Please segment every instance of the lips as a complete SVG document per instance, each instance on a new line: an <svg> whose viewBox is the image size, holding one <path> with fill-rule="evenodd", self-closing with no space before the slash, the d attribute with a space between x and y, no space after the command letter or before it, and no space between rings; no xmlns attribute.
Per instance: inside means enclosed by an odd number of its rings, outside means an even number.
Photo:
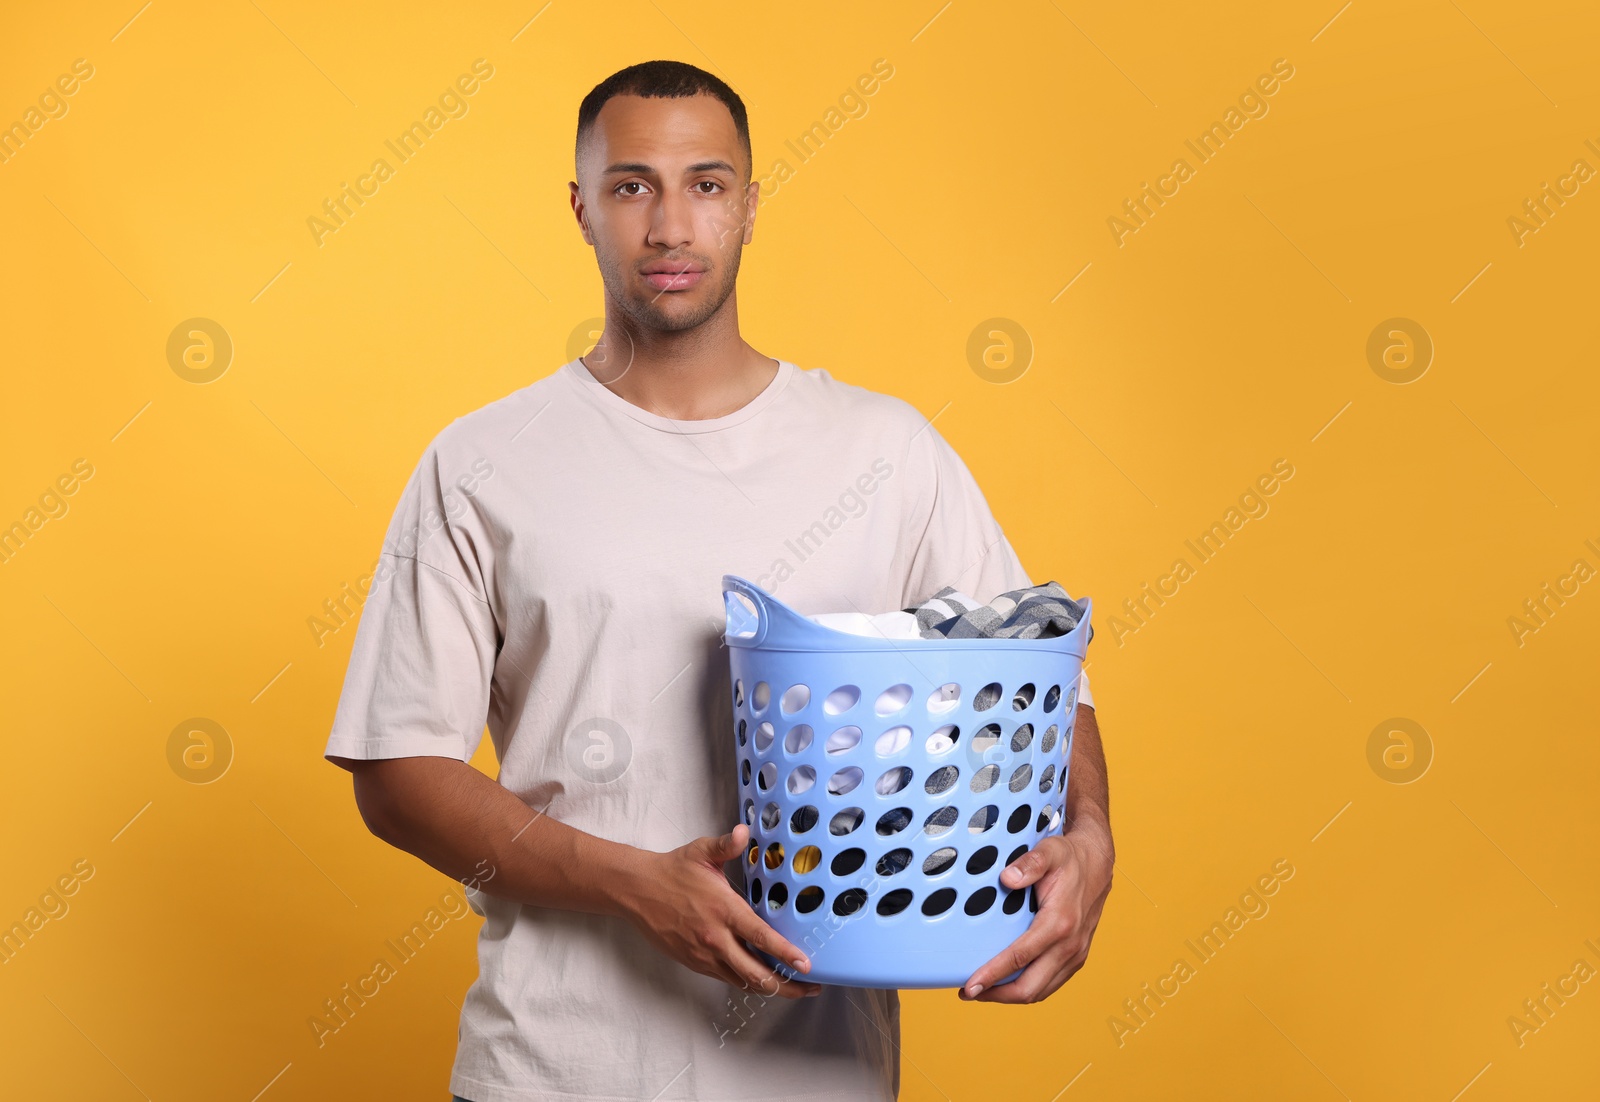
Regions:
<svg viewBox="0 0 1600 1102"><path fill-rule="evenodd" d="M651 266L643 273L646 280L659 291L685 290L696 285L704 277L705 271L692 265L678 264L662 264L658 263Z"/></svg>

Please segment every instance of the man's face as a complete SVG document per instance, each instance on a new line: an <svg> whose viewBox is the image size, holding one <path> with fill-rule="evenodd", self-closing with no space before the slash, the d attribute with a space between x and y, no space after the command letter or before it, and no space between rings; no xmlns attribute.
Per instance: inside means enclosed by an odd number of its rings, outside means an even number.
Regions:
<svg viewBox="0 0 1600 1102"><path fill-rule="evenodd" d="M760 182L744 183L750 173L744 150L728 108L710 94L668 99L623 95L607 100L587 138L578 163L579 182L570 185L573 204L587 242L594 247L608 298L642 329L670 331L693 329L715 313L733 292L743 245L751 242Z"/></svg>

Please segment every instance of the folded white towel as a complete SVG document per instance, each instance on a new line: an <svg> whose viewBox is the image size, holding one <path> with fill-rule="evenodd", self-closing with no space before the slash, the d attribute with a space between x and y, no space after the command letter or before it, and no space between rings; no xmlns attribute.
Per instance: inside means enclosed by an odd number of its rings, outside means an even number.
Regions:
<svg viewBox="0 0 1600 1102"><path fill-rule="evenodd" d="M894 639L915 639L923 637L916 611L899 610L873 615L856 612L817 614L807 618L828 627L852 634ZM980 603L958 591L951 590L939 599L931 599L918 606L919 610L932 610L937 620L956 616Z"/></svg>
<svg viewBox="0 0 1600 1102"><path fill-rule="evenodd" d="M846 612L811 615L807 618L826 627L851 634L894 639L920 639L920 627L915 614L903 611L893 611L880 614L872 615L856 612Z"/></svg>

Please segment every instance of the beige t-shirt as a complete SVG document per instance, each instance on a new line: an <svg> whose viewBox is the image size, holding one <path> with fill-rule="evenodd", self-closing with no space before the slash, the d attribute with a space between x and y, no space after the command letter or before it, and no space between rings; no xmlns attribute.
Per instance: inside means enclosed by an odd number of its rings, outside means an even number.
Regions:
<svg viewBox="0 0 1600 1102"><path fill-rule="evenodd" d="M486 722L501 766L498 781L536 810L601 837L660 852L738 823L735 747L721 574L737 573L804 613L904 609L948 584L981 601L1031 583L964 463L920 412L907 403L783 361L771 383L743 408L713 419L675 422L622 400L575 359L544 378L449 424L428 446L401 495L361 620L325 755L362 759L425 755L472 758ZM450 1088L473 1102L638 1099L894 1099L900 1081L898 992L826 985L818 997L790 1001L743 993L661 955L626 920L514 903L493 894L491 880L468 899L485 918L479 937L480 976L466 994ZM743 886L736 860L724 869L732 885Z"/></svg>

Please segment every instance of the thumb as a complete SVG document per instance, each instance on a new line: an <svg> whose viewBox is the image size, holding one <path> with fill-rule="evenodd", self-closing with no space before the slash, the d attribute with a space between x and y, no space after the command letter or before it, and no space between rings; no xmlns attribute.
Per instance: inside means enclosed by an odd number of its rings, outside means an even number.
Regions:
<svg viewBox="0 0 1600 1102"><path fill-rule="evenodd" d="M708 838L706 849L708 860L718 864L731 860L742 855L748 836L748 827L739 822L728 834Z"/></svg>

